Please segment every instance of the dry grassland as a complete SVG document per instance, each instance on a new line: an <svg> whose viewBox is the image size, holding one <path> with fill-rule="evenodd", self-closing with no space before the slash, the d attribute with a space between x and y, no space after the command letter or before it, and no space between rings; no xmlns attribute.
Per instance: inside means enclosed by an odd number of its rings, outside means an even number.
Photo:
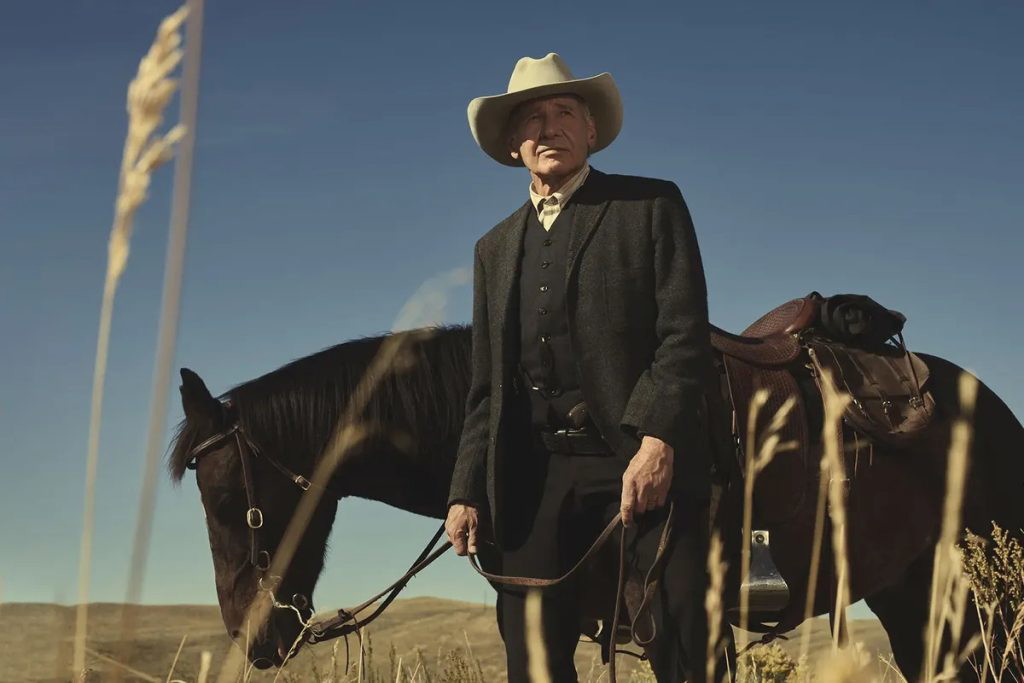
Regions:
<svg viewBox="0 0 1024 683"><path fill-rule="evenodd" d="M478 661L483 681L498 681L504 678L504 652L496 626L493 606L430 598L399 600L369 629L373 663L377 676L394 680L391 672L400 658L405 680L419 667L427 667L436 680L453 680L457 664L449 654L455 652L474 670ZM132 656L125 664L160 681L166 680L182 636L188 636L174 669L174 679L197 681L202 651L212 652L212 670L216 672L232 645L227 637L217 606L145 606L139 609ZM66 682L71 661L74 607L33 603L0 604L0 641L3 650L0 681ZM100 603L90 606L86 664L91 673L87 680L106 680L113 673L112 664L100 660L95 654L114 657L120 625L120 605ZM336 651L331 642L307 649L290 663L279 680L344 680L344 641L337 641ZM889 657L888 641L877 620L852 620L852 641L859 642L872 662ZM581 681L596 681L604 672L597 646L581 643L576 654ZM830 652L831 638L826 620L816 619L810 629L811 661ZM629 657L620 657L620 680L630 681L637 662ZM795 661L800 639L794 637L779 644ZM357 678L358 641L350 637L352 678ZM251 681L273 681L277 672L254 672ZM332 655L336 652L337 673L332 672ZM126 674L124 680L145 680ZM389 655L394 647L395 665Z"/></svg>

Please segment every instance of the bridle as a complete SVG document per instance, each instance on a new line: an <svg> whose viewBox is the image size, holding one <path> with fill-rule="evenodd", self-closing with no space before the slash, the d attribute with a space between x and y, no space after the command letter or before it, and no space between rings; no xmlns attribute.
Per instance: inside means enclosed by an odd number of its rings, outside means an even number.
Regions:
<svg viewBox="0 0 1024 683"><path fill-rule="evenodd" d="M253 470L257 458L262 458L305 493L313 484L308 478L293 471L271 455L261 452L244 428L236 415L228 427L199 443L189 451L186 468L195 470L199 459L230 439L234 439L242 472L243 483L247 504L245 521L249 530L250 542L249 564L262 573L258 580L259 589L271 592L279 577L274 577L275 581L264 581L272 561L271 551L261 541L261 531L264 525L264 514L258 502ZM292 605L300 611L309 608L310 602L307 596L297 593L292 598ZM228 399L220 402L225 414L230 415L233 408L232 400ZM322 488L337 498L342 497L327 485Z"/></svg>
<svg viewBox="0 0 1024 683"><path fill-rule="evenodd" d="M188 452L186 468L195 470L199 459L230 439L234 439L242 471L243 483L247 504L245 520L250 533L249 564L262 574L257 580L258 590L269 593L275 607L296 609L303 628L308 631L307 642L312 644L340 637L347 637L376 619L393 601L413 576L446 552L452 545L447 542L434 549L444 532L443 524L405 574L387 588L356 607L338 610L334 616L318 622L305 621L312 615L311 600L300 592L293 595L290 605L279 603L273 592L281 578L268 575L272 559L271 553L261 541L260 532L264 525L264 514L258 503L253 470L257 458L262 458L304 492L315 486L310 479L293 471L271 455L260 451L235 414L228 427L199 443ZM220 402L225 415L231 416L234 406L229 398ZM380 604L367 616L360 620L357 616L380 600ZM322 486L323 490L339 499L343 496L329 486ZM310 610L307 618L302 615L304 610Z"/></svg>

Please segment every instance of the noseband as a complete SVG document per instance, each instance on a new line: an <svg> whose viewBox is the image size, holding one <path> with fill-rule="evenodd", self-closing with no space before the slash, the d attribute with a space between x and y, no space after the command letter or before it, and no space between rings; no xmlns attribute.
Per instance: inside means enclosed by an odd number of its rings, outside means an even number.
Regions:
<svg viewBox="0 0 1024 683"><path fill-rule="evenodd" d="M204 440L189 451L186 468L195 470L199 459L232 438L234 439L242 472L243 483L247 504L245 520L250 536L249 563L265 575L271 565L271 554L261 541L260 531L264 525L264 514L258 503L253 474L253 468L257 458L262 458L304 492L311 488L312 482L307 478L294 472L269 454L262 453L242 426L236 414L228 428ZM308 597L296 593L291 603L301 611L309 606ZM225 414L230 414L234 405L229 399L221 402ZM261 590L271 590L271 586L264 586L264 576L257 579ZM329 487L321 487L337 498L342 497Z"/></svg>

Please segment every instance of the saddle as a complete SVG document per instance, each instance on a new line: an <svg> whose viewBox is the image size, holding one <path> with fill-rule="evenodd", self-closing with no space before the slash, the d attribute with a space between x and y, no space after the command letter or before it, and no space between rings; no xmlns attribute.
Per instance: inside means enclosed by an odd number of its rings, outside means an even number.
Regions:
<svg viewBox="0 0 1024 683"><path fill-rule="evenodd" d="M734 413L733 434L741 439L752 425L756 430L767 424L788 397L796 401L791 418L780 435L782 441L793 441L806 446L810 432L805 401L812 392L816 403L827 377L833 387L853 397L844 417L847 424L872 439L899 444L908 441L929 423L934 411L934 400L924 388L928 378L928 365L906 348L901 331L906 316L882 307L865 295L839 295L826 298L816 292L789 301L767 312L737 336L711 324L711 344L720 356L726 379L726 393ZM770 393L755 425L748 424L750 402L758 388L768 389ZM836 323L836 310L856 321L856 336ZM800 378L812 377L819 391L809 392L800 386ZM898 345L885 343L885 337L899 337ZM871 336L871 315L875 333Z"/></svg>
<svg viewBox="0 0 1024 683"><path fill-rule="evenodd" d="M789 449L776 455L768 466L756 475L753 506L754 538L763 538L763 548L749 538L754 556L760 553L767 561L751 568L750 585L752 607L760 598L764 613L783 608L789 596L784 581L772 564L767 546L768 530L795 519L816 485L818 466L818 441L823 419L823 383L829 377L833 387L854 397L844 415L845 428L886 443L906 443L929 424L935 405L925 387L929 372L923 361L906 349L900 332L906 317L882 307L866 297L854 295L826 297L814 292L771 309L738 335L711 325L711 342L720 363L724 396L730 410L733 458L727 469L745 474L747 448L753 444L754 456L774 417L789 398L795 403L778 434L780 443L789 444ZM760 388L770 392L751 423L752 399ZM899 345L881 343L892 332L899 335ZM844 328L835 323L841 319L858 323ZM871 338L868 327L879 334ZM867 325L874 314L874 325Z"/></svg>
<svg viewBox="0 0 1024 683"><path fill-rule="evenodd" d="M749 326L738 336L711 325L711 338L713 347L725 356L761 367L781 367L793 362L800 356L801 346L798 340L799 333L813 326L819 316L820 300L812 295L791 300L771 310Z"/></svg>

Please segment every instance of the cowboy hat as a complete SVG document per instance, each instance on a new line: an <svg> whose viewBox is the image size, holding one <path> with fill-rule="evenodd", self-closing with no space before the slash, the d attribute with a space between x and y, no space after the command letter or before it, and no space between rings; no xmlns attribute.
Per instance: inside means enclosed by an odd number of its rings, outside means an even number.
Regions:
<svg viewBox="0 0 1024 683"><path fill-rule="evenodd" d="M525 57L518 61L512 74L506 94L474 98L469 104L467 114L472 135L483 151L500 163L510 166L523 166L522 161L511 157L506 137L506 127L510 113L519 104L538 97L565 94L573 94L583 98L587 103L595 122L597 133L596 142L591 152L596 152L608 146L621 130L623 111L619 90L609 72L585 79L575 79L566 65L556 53L550 53L541 59Z"/></svg>

